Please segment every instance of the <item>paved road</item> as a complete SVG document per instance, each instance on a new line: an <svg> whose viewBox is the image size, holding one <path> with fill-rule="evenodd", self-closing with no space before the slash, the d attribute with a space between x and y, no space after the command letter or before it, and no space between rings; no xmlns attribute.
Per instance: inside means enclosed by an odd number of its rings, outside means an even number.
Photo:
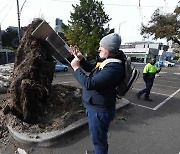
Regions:
<svg viewBox="0 0 180 154"><path fill-rule="evenodd" d="M109 154L179 154L180 150L180 92L180 70L178 66L171 68L163 68L159 76L157 76L152 90L151 97L154 101L152 102L144 102L142 97L142 100L137 100L135 94L139 89L144 88L144 83L141 75L133 89L126 97L131 103L119 113L118 113L116 118L113 122L110 128L109 137ZM30 147L16 143L12 138L11 140L11 144L7 146L1 146L1 154L14 154L14 151L19 147L30 153L35 154L84 154L87 149L89 150L93 148L90 142L90 139L87 127L84 128L69 136L60 141L58 145L50 148L40 148ZM72 78L71 71L67 73L57 73L53 83L57 83L69 84L79 86L76 81ZM136 65L142 72L143 65ZM122 116L125 116L126 121L122 121Z"/></svg>

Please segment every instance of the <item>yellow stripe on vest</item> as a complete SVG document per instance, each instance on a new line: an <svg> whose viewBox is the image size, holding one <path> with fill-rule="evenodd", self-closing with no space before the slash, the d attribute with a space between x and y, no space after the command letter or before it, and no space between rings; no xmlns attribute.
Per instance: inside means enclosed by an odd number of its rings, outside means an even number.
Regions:
<svg viewBox="0 0 180 154"><path fill-rule="evenodd" d="M103 62L97 62L96 67L94 68L98 68L101 64Z"/></svg>

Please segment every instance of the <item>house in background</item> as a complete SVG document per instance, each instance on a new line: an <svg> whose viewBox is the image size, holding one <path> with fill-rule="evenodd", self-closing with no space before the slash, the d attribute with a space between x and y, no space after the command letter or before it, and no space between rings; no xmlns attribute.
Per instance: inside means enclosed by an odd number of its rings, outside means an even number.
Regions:
<svg viewBox="0 0 180 154"><path fill-rule="evenodd" d="M61 32L61 28L62 24L63 21L61 19L57 18L56 17L55 24L55 28L54 29L56 33Z"/></svg>
<svg viewBox="0 0 180 154"><path fill-rule="evenodd" d="M128 56L126 57L130 57L132 62L136 62L147 63L152 58L157 58L155 59L160 60L162 57L163 53L167 51L169 47L170 46L164 45L161 43L148 42L144 41L142 42L135 42L127 43L124 45L122 45L120 49Z"/></svg>

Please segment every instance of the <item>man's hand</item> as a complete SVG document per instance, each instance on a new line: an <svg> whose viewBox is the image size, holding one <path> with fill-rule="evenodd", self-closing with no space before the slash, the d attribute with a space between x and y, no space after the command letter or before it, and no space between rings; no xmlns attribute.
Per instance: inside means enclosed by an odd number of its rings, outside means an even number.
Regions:
<svg viewBox="0 0 180 154"><path fill-rule="evenodd" d="M70 45L70 52L73 56L74 54L74 58L76 55L80 61L83 59L83 55L82 54L79 50L79 49L76 45L74 46Z"/></svg>
<svg viewBox="0 0 180 154"><path fill-rule="evenodd" d="M160 72L162 68L160 67L159 67L156 72L159 73Z"/></svg>
<svg viewBox="0 0 180 154"><path fill-rule="evenodd" d="M75 54L75 58L71 61L71 66L75 72L80 66L80 60Z"/></svg>

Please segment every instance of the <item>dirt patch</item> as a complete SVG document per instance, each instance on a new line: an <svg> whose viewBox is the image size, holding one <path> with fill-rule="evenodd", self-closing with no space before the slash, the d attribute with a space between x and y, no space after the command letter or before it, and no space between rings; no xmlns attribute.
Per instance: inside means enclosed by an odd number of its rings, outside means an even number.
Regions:
<svg viewBox="0 0 180 154"><path fill-rule="evenodd" d="M8 139L8 130L6 125L7 121L16 131L25 133L40 133L51 132L56 130L60 130L64 128L78 120L81 119L86 116L84 108L82 104L81 97L81 89L75 87L57 84L56 85L52 85L52 91L50 96L46 105L42 106L43 111L41 115L38 116L36 124L30 124L23 121L16 117L11 114L9 114L5 115L4 112L8 112L5 110L8 110L7 104L10 98L10 94L9 93L3 94L0 95L0 102L1 100L0 109L0 138L1 142L6 142Z"/></svg>
<svg viewBox="0 0 180 154"><path fill-rule="evenodd" d="M37 118L36 124L29 124L25 122L21 121L21 120L14 116L8 116L11 126L19 132L26 132L35 133L50 132L55 130L59 130L64 128L83 117L85 117L85 111L83 106L81 102L81 89L74 87L62 85L53 85L52 87L52 91L49 99L48 100L47 104L42 106L41 109L43 109L42 114L37 114L39 115Z"/></svg>

